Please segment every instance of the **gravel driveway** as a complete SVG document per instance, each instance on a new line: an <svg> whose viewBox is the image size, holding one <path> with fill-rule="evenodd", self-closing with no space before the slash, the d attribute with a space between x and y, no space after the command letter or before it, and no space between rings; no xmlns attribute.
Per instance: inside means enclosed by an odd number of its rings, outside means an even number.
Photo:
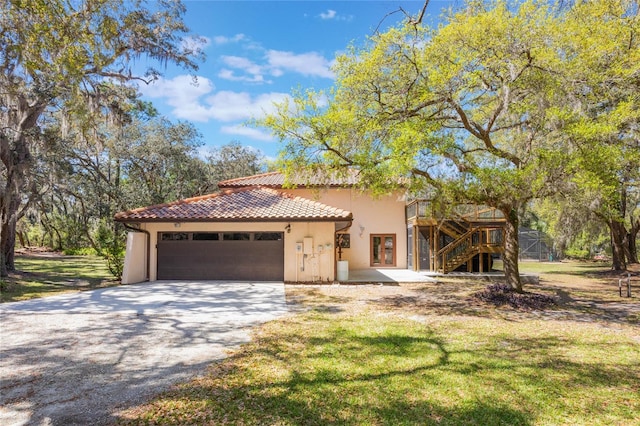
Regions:
<svg viewBox="0 0 640 426"><path fill-rule="evenodd" d="M202 372L209 363L225 357L226 351L248 341L251 326L272 319L287 312L283 283L173 282L167 281L109 288L0 305L0 425L96 425L112 423L118 411L138 404L172 384Z"/></svg>

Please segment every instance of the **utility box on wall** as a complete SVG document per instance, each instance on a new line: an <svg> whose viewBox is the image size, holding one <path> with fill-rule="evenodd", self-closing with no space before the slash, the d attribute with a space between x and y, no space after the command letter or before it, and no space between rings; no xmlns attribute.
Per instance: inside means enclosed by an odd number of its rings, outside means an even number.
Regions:
<svg viewBox="0 0 640 426"><path fill-rule="evenodd" d="M303 253L309 255L313 254L313 238L311 237L305 237L303 240Z"/></svg>

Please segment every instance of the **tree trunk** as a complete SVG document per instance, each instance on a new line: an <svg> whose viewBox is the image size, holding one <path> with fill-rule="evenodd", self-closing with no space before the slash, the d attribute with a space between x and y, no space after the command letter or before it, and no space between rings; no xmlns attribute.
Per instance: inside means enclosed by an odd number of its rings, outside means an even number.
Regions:
<svg viewBox="0 0 640 426"><path fill-rule="evenodd" d="M0 241L0 257L2 261L0 268L0 276L4 277L8 276L8 272L15 270L15 249L16 229L19 204L16 198L6 193L2 208L2 219Z"/></svg>
<svg viewBox="0 0 640 426"><path fill-rule="evenodd" d="M1 214L0 257L2 261L0 267L0 276L6 277L10 271L15 271L15 250L16 232L20 203L20 193L19 189L23 187L24 179L19 166L10 163L7 167L7 180L1 207Z"/></svg>
<svg viewBox="0 0 640 426"><path fill-rule="evenodd" d="M627 256L631 256L628 252L627 232L624 226L624 224L616 220L608 220L607 224L610 230L611 235L612 255L612 269L619 271L626 270L626 262Z"/></svg>
<svg viewBox="0 0 640 426"><path fill-rule="evenodd" d="M628 247L629 253L628 264L635 264L640 263L639 261L636 241L639 233L640 235L640 219L636 222L632 222L632 226L630 231L627 236L628 240Z"/></svg>
<svg viewBox="0 0 640 426"><path fill-rule="evenodd" d="M0 117L0 124L2 128L0 136L0 158L6 169L6 183L4 187L0 204L0 276L6 277L9 271L15 270L14 258L15 254L16 226L20 213L20 207L23 197L28 173L31 167L32 159L29 149L30 138L36 137L34 133L38 120L48 103L43 99L30 103L28 99L22 96L17 96L9 102L13 108L3 111Z"/></svg>
<svg viewBox="0 0 640 426"><path fill-rule="evenodd" d="M519 293L523 292L522 283L520 277L518 264L519 250L519 239L518 234L519 222L516 208L512 208L506 211L501 209L507 220L505 227L505 233L504 237L505 251L503 257L504 270L506 282L512 288Z"/></svg>

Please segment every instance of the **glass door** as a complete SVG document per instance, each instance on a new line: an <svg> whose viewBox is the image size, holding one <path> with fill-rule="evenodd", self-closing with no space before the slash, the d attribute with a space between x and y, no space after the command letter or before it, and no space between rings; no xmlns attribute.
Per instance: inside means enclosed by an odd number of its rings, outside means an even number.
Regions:
<svg viewBox="0 0 640 426"><path fill-rule="evenodd" d="M371 266L396 266L395 253L395 234L371 234Z"/></svg>

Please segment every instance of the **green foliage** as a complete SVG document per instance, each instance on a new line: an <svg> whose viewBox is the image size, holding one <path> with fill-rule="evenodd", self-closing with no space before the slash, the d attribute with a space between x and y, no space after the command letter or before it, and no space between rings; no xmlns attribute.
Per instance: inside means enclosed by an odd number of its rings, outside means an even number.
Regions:
<svg viewBox="0 0 640 426"><path fill-rule="evenodd" d="M566 174L567 151L547 124L544 106L558 101L556 91L560 83L552 71L559 68L557 50L549 41L549 30L556 25L553 11L544 3L532 1L513 3L495 1L486 3L472 2L458 12L448 14L439 28L433 28L409 22L372 37L364 48L353 47L336 61L337 82L330 94L307 92L295 94L293 102L280 105L279 110L260 122L286 143L280 157L284 169L314 171L324 168L336 169L351 167L361 171L361 185L369 190L384 191L402 186L408 181L411 191L436 189L438 197L453 203L468 202L487 205L501 210L513 228L517 227L516 212L533 199L551 194L555 191L554 183ZM517 288L521 288L517 266L516 232L507 235L508 281Z"/></svg>
<svg viewBox="0 0 640 426"><path fill-rule="evenodd" d="M98 254L107 261L107 266L111 274L118 279L122 277L124 262L126 242L126 234L120 229L112 224L101 222L97 230L96 241Z"/></svg>
<svg viewBox="0 0 640 426"><path fill-rule="evenodd" d="M637 1L611 0L564 5L534 0L520 1L468 1L460 10L447 13L437 29L409 20L386 32L372 36L366 46L353 46L335 61L336 85L330 93L300 92L259 123L285 142L279 158L284 169L314 171L350 167L361 171L363 188L384 191L408 182L412 192L430 191L448 202L472 202L500 209L516 228L517 216L530 201L572 192L576 186L585 200L597 198L602 211L620 211L620 181L638 180L640 156L637 89L640 66ZM508 280L517 285L517 243L514 236L506 236Z"/></svg>
<svg viewBox="0 0 640 426"><path fill-rule="evenodd" d="M225 145L212 149L206 157L207 167L209 176L214 185L218 182L230 179L257 174L265 171L265 159L262 153L252 148L244 147L237 141L233 141Z"/></svg>
<svg viewBox="0 0 640 426"><path fill-rule="evenodd" d="M66 161L59 150L52 152L50 142L55 139L67 139L67 125L70 121L84 136L91 136L90 144L99 145L103 120L106 115L112 122L125 123L132 110L153 112L145 102L135 102L136 87L132 82L138 80L150 81L161 75L153 65L172 63L190 70L197 69L196 60L203 57L196 37L189 43L183 43L188 31L182 19L185 9L180 1L149 1L97 0L89 2L78 2L59 0L12 0L4 1L0 20L0 158L5 168L0 206L3 232L0 236L0 276L14 269L14 249L17 223L26 204L32 204L45 194L51 175L42 170L40 160L47 157L54 161ZM62 245L62 232L56 227L57 244ZM140 58L149 59L147 69L140 67ZM91 224L83 223L81 228L86 228Z"/></svg>
<svg viewBox="0 0 640 426"><path fill-rule="evenodd" d="M87 247L83 247L81 248L68 248L63 250L63 254L65 255L74 256L96 256L97 254L96 250L93 248Z"/></svg>
<svg viewBox="0 0 640 426"><path fill-rule="evenodd" d="M565 252L566 257L570 259L586 260L590 258L591 254L589 250L588 249L584 249L569 247L571 248L566 249Z"/></svg>

